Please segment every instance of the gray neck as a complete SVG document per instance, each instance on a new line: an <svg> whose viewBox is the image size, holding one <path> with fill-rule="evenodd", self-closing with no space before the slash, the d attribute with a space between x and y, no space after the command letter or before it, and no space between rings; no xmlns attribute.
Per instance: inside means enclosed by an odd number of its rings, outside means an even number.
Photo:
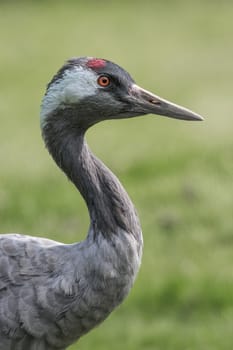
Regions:
<svg viewBox="0 0 233 350"><path fill-rule="evenodd" d="M83 197L87 205L90 215L92 228L95 235L101 233L108 237L118 232L119 228L133 235L138 240L141 234L141 230L138 218L133 205L128 195L114 174L97 158L93 154L90 150L84 138L85 131L77 126L77 128L72 128L65 117L54 115L49 118L43 129L43 135L47 147L57 164L66 174L75 185Z"/></svg>

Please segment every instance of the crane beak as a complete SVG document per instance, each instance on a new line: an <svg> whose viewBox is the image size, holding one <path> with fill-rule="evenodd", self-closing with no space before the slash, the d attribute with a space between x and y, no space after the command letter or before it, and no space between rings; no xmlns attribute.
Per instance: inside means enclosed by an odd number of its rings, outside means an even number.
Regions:
<svg viewBox="0 0 233 350"><path fill-rule="evenodd" d="M132 98L133 96L135 108L140 112L144 114L154 114L161 115L177 119L193 121L200 121L204 120L202 116L185 108L168 101L142 88L135 84L131 85L130 94Z"/></svg>

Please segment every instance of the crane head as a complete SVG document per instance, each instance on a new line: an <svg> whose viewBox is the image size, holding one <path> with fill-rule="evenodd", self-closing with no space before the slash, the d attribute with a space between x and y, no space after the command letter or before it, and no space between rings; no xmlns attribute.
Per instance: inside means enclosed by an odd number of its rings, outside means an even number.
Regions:
<svg viewBox="0 0 233 350"><path fill-rule="evenodd" d="M144 89L137 85L128 72L116 64L104 59L88 57L81 57L68 60L53 78L48 85L47 90L42 102L41 111L41 121L42 129L50 115L59 114L59 111L69 110L71 117L70 122L86 130L89 127L102 120L128 118L148 114L155 114L183 120L204 120L201 116L185 108L170 102Z"/></svg>

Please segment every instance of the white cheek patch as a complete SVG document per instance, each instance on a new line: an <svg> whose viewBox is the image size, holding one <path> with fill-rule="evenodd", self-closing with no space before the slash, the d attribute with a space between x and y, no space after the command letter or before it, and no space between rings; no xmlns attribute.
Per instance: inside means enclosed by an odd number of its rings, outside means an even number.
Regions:
<svg viewBox="0 0 233 350"><path fill-rule="evenodd" d="M82 99L89 96L95 95L97 88L97 78L96 74L92 71L81 67L76 67L73 69L67 70L62 77L62 78L51 85L48 90L42 101L40 118L42 127L45 122L47 116L63 104L71 104L78 103Z"/></svg>

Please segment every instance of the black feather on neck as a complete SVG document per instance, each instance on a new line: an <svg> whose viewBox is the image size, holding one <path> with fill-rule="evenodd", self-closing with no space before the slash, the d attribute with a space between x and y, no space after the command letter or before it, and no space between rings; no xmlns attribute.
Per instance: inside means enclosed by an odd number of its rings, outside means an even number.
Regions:
<svg viewBox="0 0 233 350"><path fill-rule="evenodd" d="M81 125L72 123L72 119L77 119L70 110L63 109L49 116L42 130L43 135L47 148L57 164L66 174L80 192L86 202L89 212L91 220L91 226L95 235L99 233L109 238L121 229L133 235L138 240L141 234L141 230L138 218L133 205L128 195L114 174L97 158L93 154L90 150L85 140L85 130Z"/></svg>

